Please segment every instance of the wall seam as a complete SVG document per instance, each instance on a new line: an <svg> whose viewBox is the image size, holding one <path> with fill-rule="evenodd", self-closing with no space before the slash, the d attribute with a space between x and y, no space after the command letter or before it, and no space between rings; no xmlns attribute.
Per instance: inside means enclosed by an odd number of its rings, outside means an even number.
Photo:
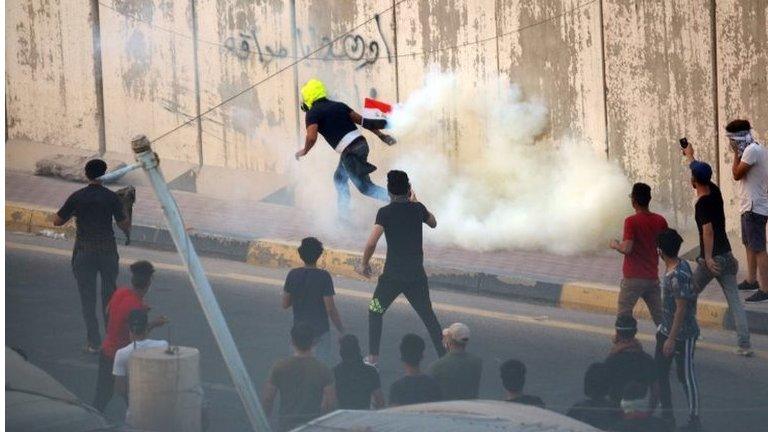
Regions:
<svg viewBox="0 0 768 432"><path fill-rule="evenodd" d="M716 163L717 183L721 184L720 160L719 135L719 101L718 64L717 59L718 55L717 34L717 7L716 0L710 0L710 17L711 27L710 31L711 37L711 56L712 78L712 95L714 126L714 148L716 153L715 162Z"/></svg>
<svg viewBox="0 0 768 432"><path fill-rule="evenodd" d="M603 105L604 127L605 138L604 141L606 161L610 158L609 145L609 130L608 107L608 93L606 73L606 62L605 39L604 19L603 10L603 0L599 0L599 17L600 33L601 55L601 68L603 92Z"/></svg>
<svg viewBox="0 0 768 432"><path fill-rule="evenodd" d="M195 94L195 102L197 130L197 147L198 163L202 168L204 161L202 135L203 130L201 112L201 99L200 76L200 72L198 52L199 47L198 32L198 20L196 8L196 0L190 0L192 18L194 74Z"/></svg>
<svg viewBox="0 0 768 432"><path fill-rule="evenodd" d="M392 0L393 33L394 47L395 76L395 82L396 102L399 103L400 101L400 96L399 67L399 63L397 29L397 0Z"/></svg>
<svg viewBox="0 0 768 432"><path fill-rule="evenodd" d="M299 93L298 63L299 56L297 31L296 0L290 0L291 16L291 37L294 61L297 63L292 66L292 71L294 86L294 99L293 108L295 120L295 126L297 141L297 146L301 146L301 132L300 113L301 99Z"/></svg>
<svg viewBox="0 0 768 432"><path fill-rule="evenodd" d="M106 142L105 119L103 82L103 71L101 50L100 37L100 19L99 0L90 0L91 25L93 52L93 62L94 86L96 101L96 111L95 116L98 138L98 153L102 155L106 152Z"/></svg>

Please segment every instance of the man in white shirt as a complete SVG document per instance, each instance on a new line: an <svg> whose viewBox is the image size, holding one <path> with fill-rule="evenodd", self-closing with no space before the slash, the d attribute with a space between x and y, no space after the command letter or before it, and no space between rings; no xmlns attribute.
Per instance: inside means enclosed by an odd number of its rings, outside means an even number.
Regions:
<svg viewBox="0 0 768 432"><path fill-rule="evenodd" d="M749 302L759 302L768 300L768 254L766 250L766 222L768 222L768 150L753 138L750 123L746 120L738 119L730 122L726 127L726 135L729 139L734 153L734 161L732 167L733 178L737 181L737 191L741 216L741 227L742 241L746 249L748 269L748 278L738 286L740 290L759 290L745 300Z"/></svg>
<svg viewBox="0 0 768 432"><path fill-rule="evenodd" d="M130 312L128 319L131 343L117 351L115 355L113 370L113 374L115 378L115 392L128 402L128 397L127 374L130 358L133 352L137 350L152 348L162 348L166 349L169 345L167 341L146 339L148 331L148 316L146 311L142 309L137 309Z"/></svg>

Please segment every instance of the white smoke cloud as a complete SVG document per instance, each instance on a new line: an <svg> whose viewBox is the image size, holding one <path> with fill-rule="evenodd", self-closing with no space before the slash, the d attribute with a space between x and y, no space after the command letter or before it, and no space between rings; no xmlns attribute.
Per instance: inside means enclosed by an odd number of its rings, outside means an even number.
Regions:
<svg viewBox="0 0 768 432"><path fill-rule="evenodd" d="M436 215L439 225L432 238L437 242L456 245L473 250L514 249L538 249L567 254L605 247L606 241L615 235L628 211L629 182L618 165L597 154L587 143L574 139L562 140L550 146L536 142L536 137L545 132L547 124L547 109L542 103L524 100L519 88L502 79L478 87L458 81L453 75L433 73L427 76L424 87L410 95L405 103L394 112L391 118L391 133L399 139L399 155L389 167L406 170L418 196ZM439 137L444 133L446 113L462 120L458 150L449 158Z"/></svg>

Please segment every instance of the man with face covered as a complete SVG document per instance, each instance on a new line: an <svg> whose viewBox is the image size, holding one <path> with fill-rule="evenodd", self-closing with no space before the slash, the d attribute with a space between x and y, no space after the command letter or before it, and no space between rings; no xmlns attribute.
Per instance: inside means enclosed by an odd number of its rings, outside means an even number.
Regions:
<svg viewBox="0 0 768 432"><path fill-rule="evenodd" d="M297 160L306 155L314 146L319 133L340 156L340 160L334 175L334 182L338 195L338 207L340 216L344 217L348 214L350 198L349 181L363 194L386 203L389 199L387 190L371 182L369 175L376 170L375 166L368 162L369 145L358 129L357 124L375 134L388 145L396 144L394 138L379 131L386 125L386 120L373 120L365 119L346 104L328 99L324 84L316 79L311 79L301 88L302 108L305 113L306 135L304 147L294 154Z"/></svg>

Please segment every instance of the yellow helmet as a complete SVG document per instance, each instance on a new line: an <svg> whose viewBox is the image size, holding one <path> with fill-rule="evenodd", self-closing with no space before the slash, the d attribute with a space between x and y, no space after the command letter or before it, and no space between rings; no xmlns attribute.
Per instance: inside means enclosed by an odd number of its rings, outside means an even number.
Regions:
<svg viewBox="0 0 768 432"><path fill-rule="evenodd" d="M312 104L318 100L327 96L325 85L317 79L313 78L308 81L301 89L301 94L303 102L307 107L307 109L311 108Z"/></svg>

